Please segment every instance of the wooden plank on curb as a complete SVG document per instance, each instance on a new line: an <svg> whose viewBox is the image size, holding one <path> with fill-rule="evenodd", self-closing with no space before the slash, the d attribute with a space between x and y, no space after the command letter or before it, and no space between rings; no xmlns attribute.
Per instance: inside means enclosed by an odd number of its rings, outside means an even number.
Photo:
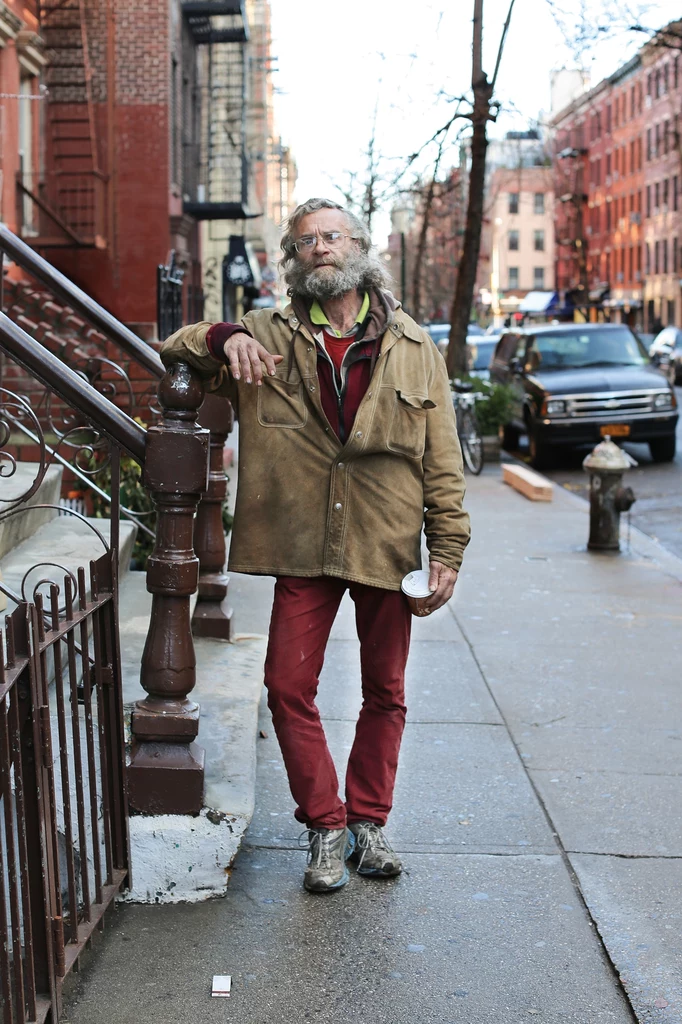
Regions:
<svg viewBox="0 0 682 1024"><path fill-rule="evenodd" d="M551 482L537 473L523 466L504 463L502 469L503 481L532 501L553 501L553 486Z"/></svg>

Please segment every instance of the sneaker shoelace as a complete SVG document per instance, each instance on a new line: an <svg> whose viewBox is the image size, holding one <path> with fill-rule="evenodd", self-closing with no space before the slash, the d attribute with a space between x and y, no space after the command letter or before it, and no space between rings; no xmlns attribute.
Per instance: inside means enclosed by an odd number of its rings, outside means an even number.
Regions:
<svg viewBox="0 0 682 1024"><path fill-rule="evenodd" d="M361 867L366 855L370 850L387 853L390 857L394 852L385 837L381 828L372 822L361 826L356 837L358 851L362 851L357 867Z"/></svg>
<svg viewBox="0 0 682 1024"><path fill-rule="evenodd" d="M303 848L308 847L307 864L317 869L329 869L331 865L331 830L321 831L306 828L299 836L299 846Z"/></svg>

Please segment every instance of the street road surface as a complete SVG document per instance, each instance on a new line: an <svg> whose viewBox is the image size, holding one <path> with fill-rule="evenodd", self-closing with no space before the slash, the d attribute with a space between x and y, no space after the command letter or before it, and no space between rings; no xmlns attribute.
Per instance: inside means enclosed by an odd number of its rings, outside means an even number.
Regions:
<svg viewBox="0 0 682 1024"><path fill-rule="evenodd" d="M624 448L637 460L638 466L628 472L626 482L633 490L637 499L631 511L632 524L661 543L677 556L682 557L682 416L677 429L677 454L674 462L666 464L653 464L650 458L648 446L639 444L625 444ZM574 493L588 498L588 476L582 468L582 461L587 452L583 449L576 451L560 452L552 469L544 474ZM682 387L676 389L678 406L682 407Z"/></svg>

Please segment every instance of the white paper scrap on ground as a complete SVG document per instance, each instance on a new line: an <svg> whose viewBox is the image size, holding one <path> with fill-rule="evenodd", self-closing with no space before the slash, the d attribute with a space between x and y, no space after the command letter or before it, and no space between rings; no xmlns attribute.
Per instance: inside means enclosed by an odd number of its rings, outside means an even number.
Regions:
<svg viewBox="0 0 682 1024"><path fill-rule="evenodd" d="M231 984L231 976L227 975L215 975L213 977L212 996L223 997L230 996Z"/></svg>

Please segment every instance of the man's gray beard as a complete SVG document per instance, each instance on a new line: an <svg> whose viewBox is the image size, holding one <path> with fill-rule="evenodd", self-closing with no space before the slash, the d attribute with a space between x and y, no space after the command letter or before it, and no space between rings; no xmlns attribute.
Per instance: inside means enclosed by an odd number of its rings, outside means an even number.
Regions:
<svg viewBox="0 0 682 1024"><path fill-rule="evenodd" d="M311 267L298 260L294 260L285 273L285 280L293 294L323 302L354 290L358 290L371 275L372 261L370 255L360 250L350 252L340 264L333 256L334 268L328 266L322 270Z"/></svg>

